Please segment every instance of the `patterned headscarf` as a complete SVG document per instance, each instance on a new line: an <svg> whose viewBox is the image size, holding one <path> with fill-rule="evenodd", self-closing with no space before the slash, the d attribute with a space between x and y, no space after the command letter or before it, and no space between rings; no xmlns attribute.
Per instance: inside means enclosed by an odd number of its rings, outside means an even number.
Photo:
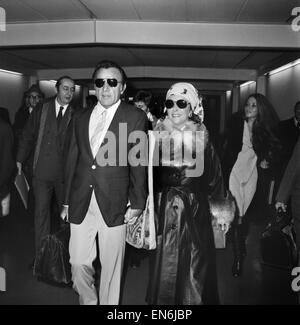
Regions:
<svg viewBox="0 0 300 325"><path fill-rule="evenodd" d="M188 83L177 83L172 85L168 92L167 91L166 99L171 99L172 96L179 95L183 97L188 103L190 103L193 113L198 116L202 123L204 118L204 113L202 103L202 97L198 95L198 91L196 89L192 84ZM166 107L165 110L166 112Z"/></svg>

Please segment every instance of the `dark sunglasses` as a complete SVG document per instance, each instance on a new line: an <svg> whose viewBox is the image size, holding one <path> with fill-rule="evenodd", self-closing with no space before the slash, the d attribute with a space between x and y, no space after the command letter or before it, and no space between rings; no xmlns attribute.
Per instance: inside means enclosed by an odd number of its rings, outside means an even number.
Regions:
<svg viewBox="0 0 300 325"><path fill-rule="evenodd" d="M117 83L122 83L116 79L112 78L110 79L96 79L94 82L95 86L98 88L100 88L104 86L105 82L105 80L110 87L115 87L119 84Z"/></svg>
<svg viewBox="0 0 300 325"><path fill-rule="evenodd" d="M171 109L174 105L176 102L177 107L181 109L185 109L188 105L188 102L184 100L180 99L175 102L174 101L169 99L165 101L165 106L167 109Z"/></svg>

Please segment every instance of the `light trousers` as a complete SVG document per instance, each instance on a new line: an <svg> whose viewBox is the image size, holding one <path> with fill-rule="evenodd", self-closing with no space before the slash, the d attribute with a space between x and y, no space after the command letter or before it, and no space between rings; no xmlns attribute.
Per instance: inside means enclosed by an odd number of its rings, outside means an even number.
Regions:
<svg viewBox="0 0 300 325"><path fill-rule="evenodd" d="M69 246L70 256L70 261L72 268L72 273L73 287L79 295L79 303L85 305L94 305L98 304L98 297L100 305L119 305L122 272L125 250L126 225L122 225L113 227L108 227L104 221L96 200L94 192L93 191L88 211L82 223L78 225L76 224L71 224L71 233ZM94 278L95 271L93 266L93 262L97 256L96 237L98 233L99 256L101 267L99 298L95 287Z"/></svg>

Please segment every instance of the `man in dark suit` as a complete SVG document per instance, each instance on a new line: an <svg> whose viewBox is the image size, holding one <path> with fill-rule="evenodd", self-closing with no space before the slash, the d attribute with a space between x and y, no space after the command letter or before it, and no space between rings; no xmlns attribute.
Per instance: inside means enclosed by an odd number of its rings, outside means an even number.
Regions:
<svg viewBox="0 0 300 325"><path fill-rule="evenodd" d="M283 172L293 152L293 150L297 141L299 137L300 131L300 101L299 101L295 104L294 109L294 116L291 118L280 122L278 128L278 136L280 139L282 144L283 150L283 161L284 165L283 170Z"/></svg>
<svg viewBox="0 0 300 325"><path fill-rule="evenodd" d="M35 201L34 213L35 245L36 253L39 251L43 238L51 232L51 205L53 193L60 208L62 203L63 175L63 171L65 143L67 132L74 109L71 103L75 89L74 81L69 76L64 76L59 78L56 84L57 96L37 107L32 113L25 126L19 143L17 155L17 166L20 174L23 165L29 157L31 152L34 151L33 166L33 186Z"/></svg>
<svg viewBox="0 0 300 325"><path fill-rule="evenodd" d="M10 125L4 120L0 116L0 150L1 154L0 157L0 203L3 201L8 202L8 196L10 192L10 187L13 183L13 179L15 167L15 162L13 154L13 149L14 139L13 132ZM0 216L6 214L3 210L3 206L0 205Z"/></svg>
<svg viewBox="0 0 300 325"><path fill-rule="evenodd" d="M44 94L41 90L38 85L34 84L24 93L22 106L19 108L15 115L13 127L15 135L17 140L21 137L22 131L28 119L32 112L44 98Z"/></svg>
<svg viewBox="0 0 300 325"><path fill-rule="evenodd" d="M94 273L93 262L97 256L96 243L98 237L99 257L101 268L99 299L99 304L115 305L119 303L120 287L125 247L126 227L124 222L132 223L139 217L145 205L147 196L146 175L146 166L130 164L130 151L134 143L127 143L128 136L138 131L146 136L147 128L147 117L144 112L121 101L120 97L126 89L126 75L122 68L114 62L108 61L101 61L96 68L93 77L98 102L96 106L78 114L73 120L73 129L69 154L67 160L65 178L65 204L61 214L61 218L67 218L71 224L70 251L70 260L72 267L72 274L73 286L79 295L80 304L98 304L98 295L94 283ZM145 153L140 152L141 159L145 159ZM106 154L111 155L111 159L106 160Z"/></svg>

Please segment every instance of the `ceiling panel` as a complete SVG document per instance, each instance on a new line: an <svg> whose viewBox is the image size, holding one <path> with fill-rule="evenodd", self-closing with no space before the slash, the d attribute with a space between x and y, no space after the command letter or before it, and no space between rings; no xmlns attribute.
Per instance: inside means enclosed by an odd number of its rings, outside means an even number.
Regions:
<svg viewBox="0 0 300 325"><path fill-rule="evenodd" d="M222 22L231 22L235 20L245 0L228 0L224 1L216 0L203 0L205 1L186 0L187 8L188 20L193 21L199 21Z"/></svg>
<svg viewBox="0 0 300 325"><path fill-rule="evenodd" d="M211 50L195 49L191 49L163 48L135 48L131 50L135 57L145 65L154 66L168 66L191 67L207 67L211 64L215 54L215 51Z"/></svg>
<svg viewBox="0 0 300 325"><path fill-rule="evenodd" d="M181 0L165 0L161 1L155 0L132 0L132 2L140 19L148 21L188 21L187 10L186 2Z"/></svg>
<svg viewBox="0 0 300 325"><path fill-rule="evenodd" d="M37 0L22 0L23 3L39 12L45 17L49 20L66 20L89 19L90 15L84 6L82 6L78 0L49 0L45 1Z"/></svg>
<svg viewBox="0 0 300 325"><path fill-rule="evenodd" d="M121 0L123 1L117 0L81 0L93 13L97 19L110 20L138 20L139 18L131 1L132 0Z"/></svg>
<svg viewBox="0 0 300 325"><path fill-rule="evenodd" d="M300 0L262 0L264 1L258 0L252 0L247 2L239 17L239 21L244 22L258 22L281 23L286 23L287 19L291 16L291 12L294 7L300 6Z"/></svg>
<svg viewBox="0 0 300 325"><path fill-rule="evenodd" d="M270 62L277 58L283 54L283 52L277 51L279 52L274 51L270 52L265 52L257 51L259 52L254 52L246 59L236 66L236 68L241 69L258 69L263 66L264 66Z"/></svg>
<svg viewBox="0 0 300 325"><path fill-rule="evenodd" d="M10 53L2 51L0 51L0 68L17 72L22 72L25 70L29 69L36 70L41 69L45 69L49 68L48 65L47 65L42 62L40 63L20 57L14 53Z"/></svg>
<svg viewBox="0 0 300 325"><path fill-rule="evenodd" d="M17 0L11 1L13 0L0 0L0 7L1 7L5 10L6 14L6 21L10 23L10 22L31 21L38 21L45 20L45 18L43 15L29 7L24 4L23 1Z"/></svg>
<svg viewBox="0 0 300 325"><path fill-rule="evenodd" d="M228 0L224 1L216 0L135 0L0 0L0 6L6 10L7 18L8 22L21 22L56 20L70 20L95 18L106 20L136 20L154 21L221 22L233 22L237 21L242 22L280 23L284 24L291 14L292 9L300 5L300 0Z"/></svg>
<svg viewBox="0 0 300 325"><path fill-rule="evenodd" d="M216 53L216 54L212 63L210 67L213 68L233 68L249 54L249 51L245 50L238 50L234 51L228 50L219 50L214 52Z"/></svg>
<svg viewBox="0 0 300 325"><path fill-rule="evenodd" d="M108 58L129 66L135 65L136 61L127 48L105 47L80 47L78 48L56 48L48 49L50 48L38 49L28 49L24 50L22 49L11 51L6 51L6 53L12 54L24 59L36 62L40 65L43 61L46 65L43 67L60 69L65 68L79 68L94 67L100 60Z"/></svg>
<svg viewBox="0 0 300 325"><path fill-rule="evenodd" d="M53 0L49 1L33 0L0 0L0 6L6 10L7 20L9 22L21 22L42 21L65 20L85 19L89 19L90 16L87 10L76 0Z"/></svg>

